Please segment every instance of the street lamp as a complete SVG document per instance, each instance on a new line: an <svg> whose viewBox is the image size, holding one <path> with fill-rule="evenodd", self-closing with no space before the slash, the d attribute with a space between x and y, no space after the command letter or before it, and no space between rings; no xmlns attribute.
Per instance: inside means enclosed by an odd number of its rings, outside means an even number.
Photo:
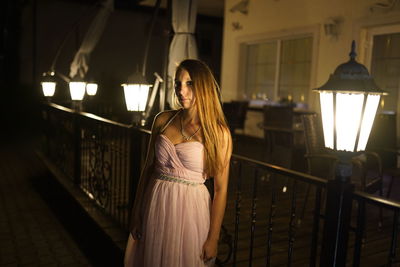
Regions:
<svg viewBox="0 0 400 267"><path fill-rule="evenodd" d="M54 96L56 85L55 77L54 76L54 72L46 72L48 73L43 73L43 79L41 83L44 96L50 101L50 98Z"/></svg>
<svg viewBox="0 0 400 267"><path fill-rule="evenodd" d="M91 96L95 96L97 92L98 86L98 84L93 82L90 82L86 84L86 91L87 95Z"/></svg>
<svg viewBox="0 0 400 267"><path fill-rule="evenodd" d="M85 93L86 86L86 82L79 78L75 78L70 80L69 85L70 92L72 103L73 101L73 108L79 111L83 110L82 109L82 101L84 97Z"/></svg>
<svg viewBox="0 0 400 267"><path fill-rule="evenodd" d="M71 100L76 101L82 101L84 97L85 93L86 84L84 81L76 80L71 80L69 83L70 94L71 96Z"/></svg>
<svg viewBox="0 0 400 267"><path fill-rule="evenodd" d="M129 77L127 83L122 84L124 91L126 105L128 111L134 112L133 123L135 124L139 124L144 127L144 122L142 119L143 114L146 108L147 101L149 90L151 86L139 72L135 72L134 74Z"/></svg>
<svg viewBox="0 0 400 267"><path fill-rule="evenodd" d="M365 150L369 136L379 103L381 95L386 94L377 85L365 66L355 61L355 43L353 40L349 61L338 66L327 82L322 87L314 89L320 93L320 100L325 146L335 151L344 152L356 152Z"/></svg>
<svg viewBox="0 0 400 267"><path fill-rule="evenodd" d="M128 77L127 83L122 84L124 91L125 99L127 110L133 112L133 124L143 126L146 124L146 109L149 90L152 85L148 83L145 77L146 73L147 61L148 54L153 31L158 13L161 4L161 0L157 0L155 4L154 12L152 16L151 21L144 52L143 57L143 62L141 72L137 69L137 71Z"/></svg>
<svg viewBox="0 0 400 267"><path fill-rule="evenodd" d="M355 187L350 181L352 170L351 158L358 152L365 150L381 95L387 94L379 88L365 66L355 61L355 42L352 43L349 61L338 66L335 71L324 85L316 89L320 94L320 100L325 146L336 154L339 160L336 166L336 176L334 180L328 180L327 187L324 229L324 236L321 250L320 265L329 267L346 265L348 234L350 225L352 202L352 193Z"/></svg>
<svg viewBox="0 0 400 267"><path fill-rule="evenodd" d="M76 21L72 26L70 30L66 33L63 39L57 49L55 56L53 60L49 71L43 75L44 77L41 83L44 94L49 94L55 90L56 85L56 81L55 76L57 76L69 84L70 91L72 100L77 101L82 100L85 92L85 87L86 83L82 84L83 81L75 81L61 73L55 70L56 64L62 50L66 44L69 38L75 31L84 19L85 19L92 13L94 9L98 7L100 1L95 1L93 5L86 9L86 10ZM107 8L112 1L108 1L108 2L101 6ZM82 86L83 88L83 94L82 91Z"/></svg>

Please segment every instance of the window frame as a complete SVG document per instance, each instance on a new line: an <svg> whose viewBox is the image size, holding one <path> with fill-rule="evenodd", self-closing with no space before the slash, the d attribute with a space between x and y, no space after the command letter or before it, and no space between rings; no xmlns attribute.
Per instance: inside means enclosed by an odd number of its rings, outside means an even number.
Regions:
<svg viewBox="0 0 400 267"><path fill-rule="evenodd" d="M280 63L282 41L305 38L310 37L312 42L311 53L311 62L309 84L309 88L305 95L305 102L311 106L313 106L315 100L313 95L310 95L311 89L316 87L316 79L317 73L316 66L319 41L319 25L309 27L273 32L262 33L255 35L244 36L238 39L239 49L238 89L237 94L241 100L245 94L246 82L247 50L248 45L260 44L262 43L277 41L277 52L276 59L277 69L275 73L274 90L272 101L278 101L278 95L280 71ZM252 99L249 95L248 99Z"/></svg>
<svg viewBox="0 0 400 267"><path fill-rule="evenodd" d="M400 33L400 23L398 22L394 24L377 25L375 26L370 26L361 30L361 40L363 51L361 51L361 55L364 56L364 64L371 73L372 58L373 48L373 40L376 35L384 35L389 34ZM400 116L398 115L396 117L397 143L400 143ZM396 114L399 114L400 114L400 84L399 88L397 100Z"/></svg>
<svg viewBox="0 0 400 267"><path fill-rule="evenodd" d="M389 34L400 33L400 24L392 24L394 25L389 25L370 27L370 28L366 30L366 35L364 43L365 48L366 46L365 53L365 66L369 69L367 70L371 70L372 59L373 45L374 36L377 35L384 35Z"/></svg>

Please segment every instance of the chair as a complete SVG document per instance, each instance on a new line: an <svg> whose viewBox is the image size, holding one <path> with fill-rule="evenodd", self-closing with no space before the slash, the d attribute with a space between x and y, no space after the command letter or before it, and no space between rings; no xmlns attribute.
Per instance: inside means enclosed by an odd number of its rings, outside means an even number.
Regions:
<svg viewBox="0 0 400 267"><path fill-rule="evenodd" d="M264 137L266 145L266 150L267 154L266 161L281 166L292 169L294 160L297 154L301 154L301 158L304 153L304 147L302 143L303 135L302 129L294 127L294 112L292 106L264 106L263 115L263 123L261 127L264 131ZM293 169L301 169L301 167L297 167Z"/></svg>
<svg viewBox="0 0 400 267"><path fill-rule="evenodd" d="M380 172L382 177L390 177L390 179L386 194L386 198L390 198L392 190L394 179L400 177L400 169L397 164L397 157L400 156L399 148L397 148L396 141L397 137L396 128L396 114L378 114L375 119L374 123L367 146L367 151L374 153L378 156L381 163L381 168ZM368 165L372 164L367 160Z"/></svg>
<svg viewBox="0 0 400 267"><path fill-rule="evenodd" d="M235 135L235 131L236 129L240 129L244 130L247 111L248 106L249 102L247 101L230 101L232 102L227 102L223 103L223 111L226 118L231 131L231 135Z"/></svg>
<svg viewBox="0 0 400 267"><path fill-rule="evenodd" d="M306 149L306 154L304 155L307 161L307 165L308 173L311 175L327 179L334 179L336 165L338 161L337 156L328 153L325 147L322 128L321 121L320 117L316 114L312 114L308 115L302 115L302 121L304 130Z"/></svg>
<svg viewBox="0 0 400 267"><path fill-rule="evenodd" d="M322 128L321 121L320 117L316 114L310 114L308 115L303 115L301 116L304 132L305 140L306 152L304 156L307 162L307 172L311 175L329 180L330 179L334 179L335 175L335 171L338 160L337 156L328 153L325 147ZM311 187L308 183L306 188L305 197L302 209L299 217L298 221L299 225L304 217L305 211L309 196Z"/></svg>

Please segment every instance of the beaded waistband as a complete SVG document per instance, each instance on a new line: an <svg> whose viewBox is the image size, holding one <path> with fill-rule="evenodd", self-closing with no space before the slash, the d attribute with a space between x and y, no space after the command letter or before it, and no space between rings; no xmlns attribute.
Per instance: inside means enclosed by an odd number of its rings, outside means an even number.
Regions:
<svg viewBox="0 0 400 267"><path fill-rule="evenodd" d="M193 182L189 181L174 177L168 176L164 174L160 173L159 176L156 177L156 179L168 181L173 182L179 183L187 185L194 186L202 185L204 183L197 182Z"/></svg>

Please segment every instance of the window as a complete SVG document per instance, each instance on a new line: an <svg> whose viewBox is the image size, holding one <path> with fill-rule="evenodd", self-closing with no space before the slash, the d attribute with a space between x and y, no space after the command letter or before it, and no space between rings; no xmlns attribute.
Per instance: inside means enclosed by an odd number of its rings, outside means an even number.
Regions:
<svg viewBox="0 0 400 267"><path fill-rule="evenodd" d="M371 66L371 73L379 87L388 93L388 96L383 96L381 106L384 111L390 111L397 112L397 104L399 99L400 79L400 33L394 33L390 34L373 35L373 42Z"/></svg>
<svg viewBox="0 0 400 267"><path fill-rule="evenodd" d="M285 98L297 102L306 102L310 86L312 47L312 37L301 37L303 38L283 39L274 40L253 44L247 44L244 50L245 54L245 70L244 97L251 98L268 99L274 101L278 101Z"/></svg>

